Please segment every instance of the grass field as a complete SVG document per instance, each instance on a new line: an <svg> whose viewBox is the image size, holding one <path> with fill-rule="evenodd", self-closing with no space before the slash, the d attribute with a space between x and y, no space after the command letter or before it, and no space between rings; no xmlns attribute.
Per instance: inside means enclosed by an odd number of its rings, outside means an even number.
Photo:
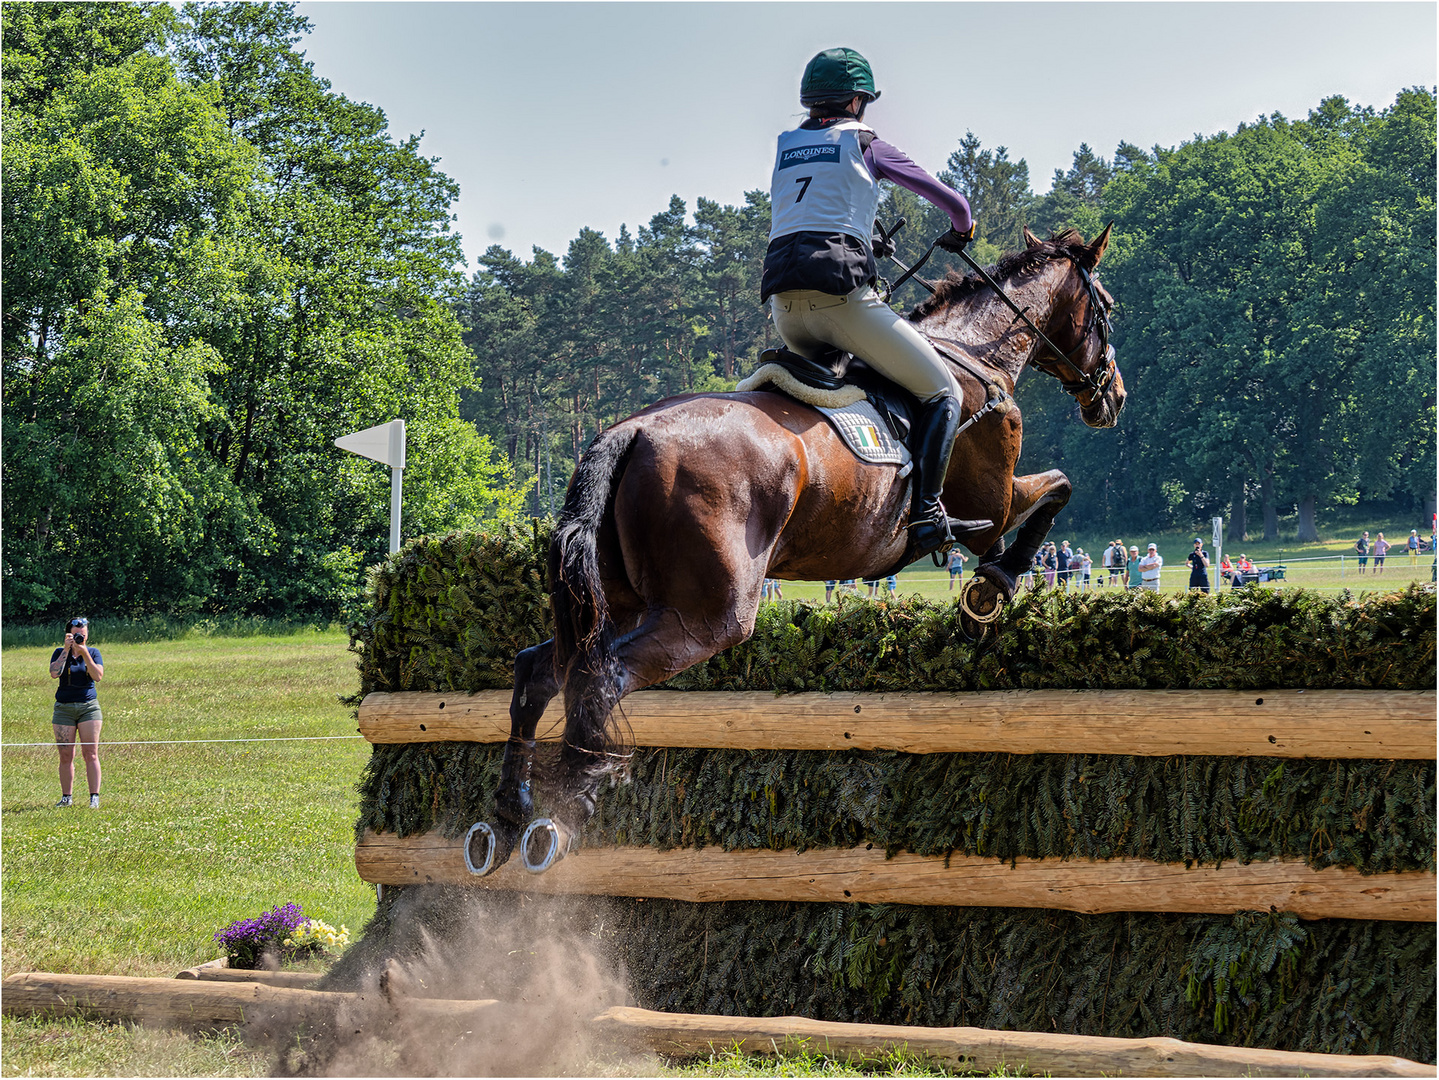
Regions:
<svg viewBox="0 0 1439 1080"><path fill-rule="evenodd" d="M294 899L307 914L357 931L373 911L374 893L353 871L353 827L359 802L354 786L369 752L337 696L355 690L354 662L341 631L236 638L200 636L142 644L108 645L97 623L91 638L107 662L99 694L105 719L101 738L102 806L97 812L86 808L84 770L77 753L76 807L56 809L59 787L50 721L54 685L46 673L51 647L6 647L0 677L0 731L4 745L0 785L3 931L0 935L0 970L165 976L218 955L212 935L233 921ZM269 1062L230 1039L190 1040L154 1032L117 1033L100 1025L6 1019L0 1035L0 1070L9 1075L264 1075ZM315 741L205 742L201 740L274 739L307 736Z"/></svg>
<svg viewBox="0 0 1439 1080"><path fill-rule="evenodd" d="M1330 592L1392 591L1415 581L1432 581L1434 558L1432 552L1419 556L1412 564L1407 553L1389 555L1382 575L1375 573L1372 564L1361 576L1352 546L1359 533L1356 529L1353 537L1303 545L1291 539L1271 543L1248 541L1223 547L1233 562L1243 552L1258 566L1286 566L1285 580L1250 586L1263 589L1297 586ZM1089 535L1054 531L1049 536L1057 544L1068 538L1072 549L1089 552L1093 561L1091 588L1108 587L1097 585L1103 552L1112 539L1122 539L1126 547L1135 546L1143 553L1150 542L1156 543L1166 565L1161 573L1161 591L1184 592L1188 587L1188 571L1185 561L1196 535L1203 539L1205 549L1213 560L1211 537L1208 529L1202 532L1165 532L1139 536ZM939 600L951 598L948 572L925 561L905 569L898 577L897 593ZM825 598L823 582L782 582L783 598L819 602ZM1381 526L1386 536L1404 541L1409 529L1391 531ZM1219 585L1217 567L1210 570L1211 586ZM972 556L965 567L966 577L977 563ZM1380 530L1366 525L1372 538ZM861 595L869 590L860 584Z"/></svg>
<svg viewBox="0 0 1439 1080"><path fill-rule="evenodd" d="M359 812L355 785L370 751L337 696L354 692L358 680L344 634L336 630L218 636L208 627L187 635L172 625L161 628L167 640L110 644L97 620L91 639L104 656L101 809L85 807L85 774L77 753L76 807L56 809L59 791L50 722L54 685L46 673L52 645L26 644L0 652L0 823L0 889L4 919L0 934L0 976L28 970L165 977L219 955L211 936L231 922L293 900L308 914L357 933L374 911L374 891L354 873L352 829ZM0 1074L43 1076L261 1076L273 1062L230 1035L205 1038L77 1021L4 1018L0 1025ZM722 1053L664 1071L667 1075L865 1075L867 1070L813 1056L785 1064L735 1053ZM884 1074L943 1075L912 1059L897 1057L878 1070Z"/></svg>
<svg viewBox="0 0 1439 1080"><path fill-rule="evenodd" d="M54 684L47 676L50 648L6 648L0 685L3 782L4 935L0 940L0 971L39 970L161 976L216 956L211 934L233 921L294 899L311 916L357 928L373 909L373 892L353 874L353 827L359 801L354 786L369 752L337 695L354 692L356 677L343 633L327 632L290 637L204 638L109 647L99 696L105 718L101 740L102 808L86 808L83 766L77 757L76 806L59 810L56 756L52 743L50 715ZM316 741L219 741L300 737ZM104 655L108 644L97 631L91 641Z"/></svg>

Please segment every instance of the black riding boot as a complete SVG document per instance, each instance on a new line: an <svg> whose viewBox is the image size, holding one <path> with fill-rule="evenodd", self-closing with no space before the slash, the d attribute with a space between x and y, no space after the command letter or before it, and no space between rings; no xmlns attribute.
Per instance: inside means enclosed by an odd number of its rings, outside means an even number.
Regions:
<svg viewBox="0 0 1439 1080"><path fill-rule="evenodd" d="M915 469L909 527L912 531L917 556L949 547L958 539L993 528L992 519L968 520L949 518L940 498L960 416L959 402L949 393L922 405L912 442Z"/></svg>

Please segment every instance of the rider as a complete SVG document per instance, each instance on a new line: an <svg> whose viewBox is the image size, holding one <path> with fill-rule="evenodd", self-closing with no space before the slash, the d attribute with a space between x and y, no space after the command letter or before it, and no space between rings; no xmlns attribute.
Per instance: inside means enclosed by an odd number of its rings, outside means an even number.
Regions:
<svg viewBox="0 0 1439 1080"><path fill-rule="evenodd" d="M992 522L951 519L939 500L960 416L962 394L957 382L928 340L881 299L874 288L878 272L870 234L880 198L879 180L891 180L944 210L953 227L937 243L947 251L960 252L975 234L967 199L925 172L901 151L881 140L862 121L866 105L879 97L868 61L852 48L831 48L811 59L802 76L800 100L811 114L797 129L780 134L771 190L772 222L761 287L762 300L768 298L777 330L790 350L812 360L833 347L856 355L880 373L915 394L921 405L912 439L916 469L909 523L917 556L992 527Z"/></svg>

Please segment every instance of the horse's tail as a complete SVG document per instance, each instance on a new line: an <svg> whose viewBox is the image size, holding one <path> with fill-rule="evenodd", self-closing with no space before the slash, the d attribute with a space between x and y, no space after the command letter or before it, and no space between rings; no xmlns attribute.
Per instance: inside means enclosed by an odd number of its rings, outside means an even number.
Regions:
<svg viewBox="0 0 1439 1080"><path fill-rule="evenodd" d="M574 654L600 647L610 628L607 605L599 572L597 542L598 534L624 460L638 431L631 426L604 432L595 439L583 455L572 480L552 538L548 554L551 604L555 622L556 668L563 672Z"/></svg>
<svg viewBox="0 0 1439 1080"><path fill-rule="evenodd" d="M613 499L614 489L638 430L629 424L603 433L590 444L576 469L551 541L548 557L551 606L555 624L555 664L564 688L567 715L581 725L580 738L589 745L612 750L613 742L608 733L608 719L618 701L621 674L614 650L614 629L610 619L599 568L598 534ZM605 763L598 760L584 764L587 772L600 771Z"/></svg>

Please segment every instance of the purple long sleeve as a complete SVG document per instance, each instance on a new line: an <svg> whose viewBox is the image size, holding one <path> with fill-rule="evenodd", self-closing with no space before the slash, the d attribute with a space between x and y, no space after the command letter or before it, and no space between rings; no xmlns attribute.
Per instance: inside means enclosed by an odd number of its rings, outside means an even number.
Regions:
<svg viewBox="0 0 1439 1080"><path fill-rule="evenodd" d="M913 192L944 211L957 231L968 232L972 219L969 204L963 195L934 178L914 162L902 151L876 137L863 154L872 174L880 179L887 179Z"/></svg>

